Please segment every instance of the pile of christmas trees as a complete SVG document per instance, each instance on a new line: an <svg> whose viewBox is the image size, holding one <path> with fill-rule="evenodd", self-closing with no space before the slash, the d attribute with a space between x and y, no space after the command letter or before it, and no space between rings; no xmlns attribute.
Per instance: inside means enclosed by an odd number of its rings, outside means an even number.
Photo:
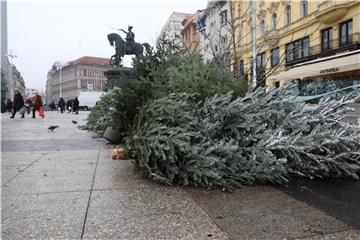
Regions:
<svg viewBox="0 0 360 240"><path fill-rule="evenodd" d="M360 126L342 121L343 114L351 110L346 106L357 99L344 98L336 101L325 100L316 105L294 102L291 89L293 85L267 92L260 88L243 96L243 87L233 79L231 73L219 62L204 63L199 55L185 54L171 48L162 48L134 61L134 71L139 81L125 83L107 94L89 115L87 128L101 133L108 126L120 128L126 137L126 151L134 156L137 167L143 175L161 183L173 185L186 185L206 187L217 187L228 189L242 185L286 182L293 176L311 178L359 178L360 170Z"/></svg>
<svg viewBox="0 0 360 240"><path fill-rule="evenodd" d="M360 125L351 125L341 120L343 113L350 110L345 106L351 101L324 101L317 105L310 106L303 103L292 102L290 97L286 96L288 90L283 88L269 92L259 89L243 98L232 99L231 94L221 95L216 95L201 102L196 101L194 95L183 93L170 95L147 104L139 115L128 143L129 148L135 152L137 165L142 171L144 175L162 183L208 187L218 187L230 189L236 186L269 183L282 183L294 176L310 178L338 178L347 177L358 179L360 172Z"/></svg>

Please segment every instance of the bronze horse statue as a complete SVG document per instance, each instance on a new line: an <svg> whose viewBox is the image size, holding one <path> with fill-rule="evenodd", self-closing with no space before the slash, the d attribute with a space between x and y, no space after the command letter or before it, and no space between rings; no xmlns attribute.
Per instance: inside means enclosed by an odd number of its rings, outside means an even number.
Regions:
<svg viewBox="0 0 360 240"><path fill-rule="evenodd" d="M146 43L141 43L135 42L134 46L131 50L126 47L126 43L121 37L121 36L115 33L111 33L109 34L108 35L108 39L110 43L111 47L112 45L113 47L115 42L115 48L116 52L115 53L110 59L110 64L113 66L120 66L121 64L122 58L126 55L130 55L134 54L137 57L143 55L144 48L145 46L146 51L149 52L151 51L151 47L150 44Z"/></svg>

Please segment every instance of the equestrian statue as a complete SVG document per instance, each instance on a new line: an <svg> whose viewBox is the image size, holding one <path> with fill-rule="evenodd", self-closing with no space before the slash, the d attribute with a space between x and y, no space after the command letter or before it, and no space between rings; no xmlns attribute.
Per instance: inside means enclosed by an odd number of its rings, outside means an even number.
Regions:
<svg viewBox="0 0 360 240"><path fill-rule="evenodd" d="M110 43L111 47L112 45L113 47L115 42L115 48L116 52L115 53L110 59L110 64L113 66L121 66L121 62L124 55L130 55L134 54L137 57L142 55L143 54L144 46L147 52L151 52L151 46L147 43L139 43L135 42L135 34L131 31L133 27L132 26L128 26L128 31L126 31L122 29L116 29L125 33L126 34L125 41L121 38L121 36L115 33L112 33L108 34L108 39Z"/></svg>

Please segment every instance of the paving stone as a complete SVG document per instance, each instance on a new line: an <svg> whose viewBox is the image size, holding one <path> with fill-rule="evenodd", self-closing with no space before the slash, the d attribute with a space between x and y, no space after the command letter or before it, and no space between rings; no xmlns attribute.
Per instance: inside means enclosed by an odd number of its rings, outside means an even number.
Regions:
<svg viewBox="0 0 360 240"><path fill-rule="evenodd" d="M316 209L302 202L298 201L271 187L265 186L257 186L255 187L244 187L231 193L227 193L219 191L209 191L205 190L188 188L186 191L213 220L217 224L226 232L228 232L231 239L278 239L302 237L311 236L315 234L352 229L347 224L340 222Z"/></svg>
<svg viewBox="0 0 360 240"><path fill-rule="evenodd" d="M348 231L345 231L333 233L322 235L313 236L308 238L301 238L301 240L356 240L360 239L360 231L356 230L352 230Z"/></svg>
<svg viewBox="0 0 360 240"><path fill-rule="evenodd" d="M2 191L3 195L7 195L20 194L52 192L75 191L83 191L90 190L92 183L95 167L95 163L78 163L58 162L60 163L42 164L35 164L14 179L9 183L2 187Z"/></svg>
<svg viewBox="0 0 360 240"><path fill-rule="evenodd" d="M151 187L149 188L158 187L163 186L149 179L143 177L138 173L136 171L133 162L129 160L115 160L113 161L99 162L96 173L94 184L94 190L109 189L136 188L144 188Z"/></svg>
<svg viewBox="0 0 360 240"><path fill-rule="evenodd" d="M80 239L81 233L89 196L89 192L78 192L76 193L62 193L40 194L34 194L18 196L2 196L2 221L1 225L2 231L2 239L17 239L21 240L26 239Z"/></svg>
<svg viewBox="0 0 360 240"><path fill-rule="evenodd" d="M16 166L10 166L12 167L6 166L2 166L1 169L1 184L4 184L12 178L16 176L18 174L22 172L27 166L28 165L20 165Z"/></svg>
<svg viewBox="0 0 360 240"><path fill-rule="evenodd" d="M25 152L2 152L1 155L1 166L11 166L28 165L40 159L44 156L48 154L48 152L46 151L42 151L36 152L32 151L29 151Z"/></svg>
<svg viewBox="0 0 360 240"><path fill-rule="evenodd" d="M192 200L188 198L180 188L172 187L158 187L160 188L142 189L128 189L105 191L93 191L84 233L84 239L227 239L227 235L223 232L211 220Z"/></svg>

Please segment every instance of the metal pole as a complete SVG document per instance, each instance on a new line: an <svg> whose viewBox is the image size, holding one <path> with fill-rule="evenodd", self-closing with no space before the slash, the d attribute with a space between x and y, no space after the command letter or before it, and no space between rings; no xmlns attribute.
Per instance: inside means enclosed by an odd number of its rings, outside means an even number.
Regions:
<svg viewBox="0 0 360 240"><path fill-rule="evenodd" d="M252 73L253 77L253 81L252 85L254 89L255 88L257 83L256 66L257 61L256 54L256 46L257 42L256 35L256 1L254 0L252 0L252 39L253 44L252 48L253 62L253 71Z"/></svg>
<svg viewBox="0 0 360 240"><path fill-rule="evenodd" d="M11 100L14 96L14 90L13 75L13 65L14 64L10 63L10 98Z"/></svg>
<svg viewBox="0 0 360 240"><path fill-rule="evenodd" d="M62 79L61 78L62 66L60 66L60 73L59 77L60 83L60 99L62 96Z"/></svg>

